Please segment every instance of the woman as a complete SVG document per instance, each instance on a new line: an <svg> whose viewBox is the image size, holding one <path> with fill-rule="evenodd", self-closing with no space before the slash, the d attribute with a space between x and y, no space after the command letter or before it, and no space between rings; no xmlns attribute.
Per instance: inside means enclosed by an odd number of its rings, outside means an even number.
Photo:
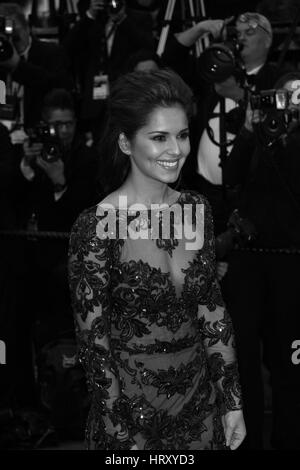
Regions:
<svg viewBox="0 0 300 470"><path fill-rule="evenodd" d="M223 449L226 445L235 450L245 436L237 369L233 347L233 335L230 320L225 311L215 278L213 227L209 207L201 195L188 192L179 193L168 185L176 182L190 149L187 117L191 108L191 93L180 77L169 70L150 72L133 72L120 78L111 92L108 124L102 147L110 165L105 171L112 191L98 206L84 212L73 228L70 245L70 283L80 348L79 357L86 370L92 400L87 429L87 441L90 449ZM199 233L195 244L188 245L195 226ZM200 213L204 206L204 235ZM154 210L154 204L163 204L162 210ZM184 212L192 207L192 218ZM135 203L140 203L140 212L136 212ZM169 239L162 231L170 229ZM183 227L184 235L178 236Z"/></svg>

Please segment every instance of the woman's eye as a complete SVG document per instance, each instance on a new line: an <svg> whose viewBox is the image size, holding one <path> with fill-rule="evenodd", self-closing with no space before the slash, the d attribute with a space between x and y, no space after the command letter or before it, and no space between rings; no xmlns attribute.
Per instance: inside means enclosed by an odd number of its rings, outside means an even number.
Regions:
<svg viewBox="0 0 300 470"><path fill-rule="evenodd" d="M161 142L165 141L166 137L163 135L156 135L158 136L154 136L152 139L155 141Z"/></svg>
<svg viewBox="0 0 300 470"><path fill-rule="evenodd" d="M179 137L181 140L187 140L185 139L189 138L189 132L184 132L180 134Z"/></svg>

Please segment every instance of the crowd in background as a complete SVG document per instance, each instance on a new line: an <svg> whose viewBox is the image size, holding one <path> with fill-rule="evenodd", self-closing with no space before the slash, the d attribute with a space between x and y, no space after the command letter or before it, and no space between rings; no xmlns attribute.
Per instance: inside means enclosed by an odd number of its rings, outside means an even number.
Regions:
<svg viewBox="0 0 300 470"><path fill-rule="evenodd" d="M273 447L295 448L299 439L298 420L300 412L295 365L290 362L291 346L298 333L297 265L300 247L299 210L300 206L298 149L300 144L297 127L270 157L257 146L245 104L245 91L236 76L229 76L214 84L203 81L192 47L203 34L213 40L219 38L226 19L235 14L239 42L244 45L241 54L252 89L257 91L283 87L292 80L299 79L295 56L277 67L270 57L278 43L269 21L291 21L298 7L297 2L232 2L225 12L218 2L210 2L214 19L183 24L179 1L162 55L156 53L167 2L155 0L131 0L116 2L97 0L80 0L77 5L79 13L70 23L61 23L56 38L44 38L32 32L32 26L21 5L0 2L0 17L13 19L13 35L5 30L5 23L0 23L0 35L8 37L12 47L7 56L0 54L0 79L7 84L7 107L0 108L0 338L7 344L7 365L1 372L0 409L0 446L32 445L32 435L37 440L50 429L60 435L82 438L88 400L80 368L76 369L71 383L54 383L57 377L65 381L64 371L55 370L57 357L65 357L67 367L73 368L74 341L73 322L67 279L68 234L79 213L102 200L112 182L101 178L102 161L101 136L105 126L105 115L110 85L119 75L135 70L145 71L166 67L174 69L193 89L195 100L191 129L191 152L177 187L191 189L203 194L211 204L214 217L219 279L235 328L248 436L244 448L257 449L262 447L263 411L264 407L263 382L260 378L262 361L270 371L273 389L273 411L275 417ZM222 105L226 115L225 134L232 142L222 155L220 147L219 115ZM238 16L248 10L261 12L258 16ZM277 81L292 69L293 73L282 82ZM73 416L76 407L78 411L78 420Z"/></svg>

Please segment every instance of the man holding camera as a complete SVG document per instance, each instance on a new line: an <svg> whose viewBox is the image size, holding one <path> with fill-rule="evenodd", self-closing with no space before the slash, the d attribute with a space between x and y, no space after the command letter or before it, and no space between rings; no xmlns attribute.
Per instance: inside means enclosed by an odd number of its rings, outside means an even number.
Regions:
<svg viewBox="0 0 300 470"><path fill-rule="evenodd" d="M31 135L22 146L15 146L15 172L9 193L18 223L18 228L33 231L32 236L25 241L26 270L23 281L25 297L18 299L20 305L16 329L20 333L16 354L23 359L15 375L18 383L16 387L17 403L21 406L37 405L29 387L33 372L32 368L31 347L33 327L38 329L34 336L37 352L45 344L66 332L73 332L73 323L69 297L69 291L67 279L67 267L68 233L79 213L100 199L101 195L97 196L96 181L98 158L96 150L88 147L76 130L76 120L73 100L70 94L63 89L53 89L45 98L42 112L45 125L35 127ZM38 236L39 231L51 232L42 238Z"/></svg>
<svg viewBox="0 0 300 470"><path fill-rule="evenodd" d="M244 85L246 79L250 87L257 90L272 88L276 80L282 74L275 67L267 62L268 55L272 41L272 29L268 19L258 13L248 12L237 16L234 28L234 40L239 50L236 54L236 61L242 66L228 71L217 67L220 72L219 76L209 76L209 84L207 80L210 67L206 70L202 57L210 53L210 48L204 50L199 59L191 63L189 51L198 39L207 36L214 39L212 45L216 43L224 47L227 43L226 35L234 18L202 21L189 29L177 34L168 41L163 58L172 67L192 86L196 93L198 105L198 112L192 127L192 151L183 169L184 182L187 187L200 191L207 196L212 206L216 228L216 233L220 233L224 230L229 214L229 208L224 196L225 190L222 172L223 163L231 149L234 138L242 126L245 113L243 102L245 95ZM215 57L212 52L211 66ZM234 49L229 45L230 53ZM224 59L225 69L228 63Z"/></svg>
<svg viewBox="0 0 300 470"><path fill-rule="evenodd" d="M73 76L80 94L81 102L80 118L85 131L91 133L95 141L101 134L101 127L105 125L104 118L106 103L109 93L110 82L114 80L123 72L129 57L142 47L153 50L154 44L151 27L148 29L137 23L127 7L125 0L91 0L86 2L88 7L84 15L64 39L63 45L71 62Z"/></svg>
<svg viewBox="0 0 300 470"><path fill-rule="evenodd" d="M76 119L73 99L65 89L54 89L46 95L42 112L43 123L30 130L29 136L23 144L23 156L19 164L17 189L23 200L32 203L20 211L24 223L30 215L27 210L35 211L38 221L39 229L67 232L80 212L95 201L95 181L97 166L97 154L95 148L87 146L82 138L76 130Z"/></svg>
<svg viewBox="0 0 300 470"><path fill-rule="evenodd" d="M228 185L240 186L238 207L240 214L255 226L256 236L246 250L232 251L229 257L229 268L223 284L226 302L232 318L235 331L243 396L248 448L256 449L262 447L262 434L264 403L263 384L261 376L261 344L263 348L263 356L271 375L273 423L272 444L277 449L299 449L300 388L299 357L296 350L299 345L300 320L299 313L300 309L298 277L300 248L300 193L299 189L300 159L300 116L299 95L300 73L294 72L282 76L275 85L276 89L286 89L289 94L289 104L284 106L265 93L251 102L260 108L252 110L248 105L245 122L224 167L224 175Z"/></svg>

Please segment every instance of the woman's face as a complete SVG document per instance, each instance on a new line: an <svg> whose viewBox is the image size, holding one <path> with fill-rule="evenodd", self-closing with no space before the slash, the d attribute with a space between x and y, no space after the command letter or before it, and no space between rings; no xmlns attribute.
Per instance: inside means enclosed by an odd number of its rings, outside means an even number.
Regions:
<svg viewBox="0 0 300 470"><path fill-rule="evenodd" d="M140 178L141 176L168 184L176 181L178 178L183 165L190 151L190 145L187 115L180 105L175 105L171 107L160 107L155 109L150 115L147 124L138 130L134 137L128 144L128 152L131 162L131 174Z"/></svg>

